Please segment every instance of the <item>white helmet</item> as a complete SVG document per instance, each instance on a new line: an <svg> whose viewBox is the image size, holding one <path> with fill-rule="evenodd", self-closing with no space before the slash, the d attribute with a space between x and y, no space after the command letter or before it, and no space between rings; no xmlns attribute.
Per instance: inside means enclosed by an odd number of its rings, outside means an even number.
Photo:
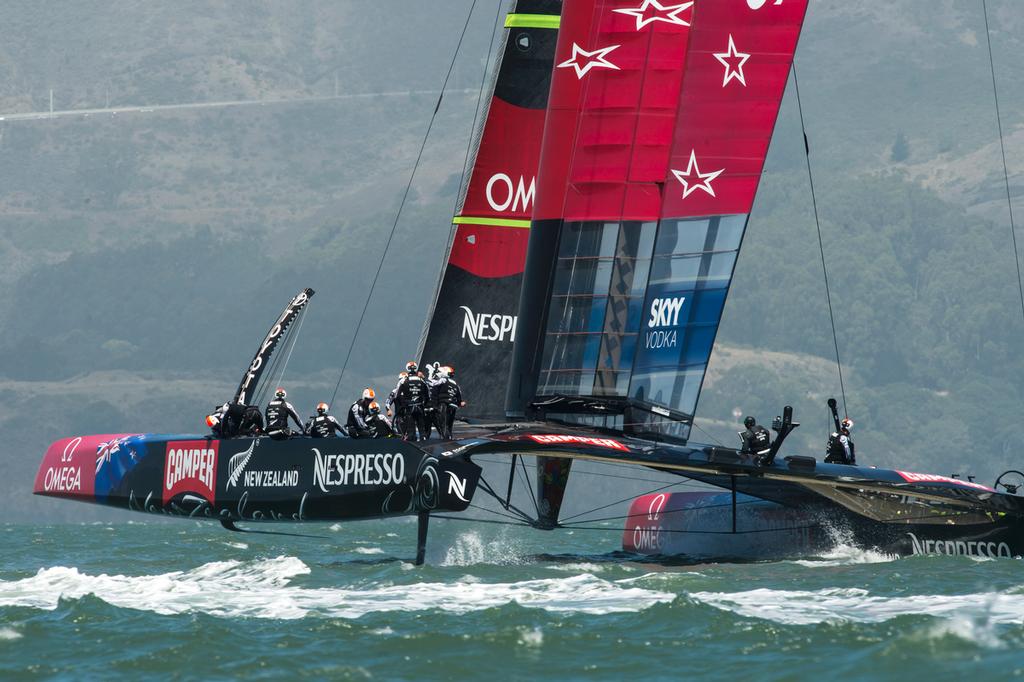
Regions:
<svg viewBox="0 0 1024 682"><path fill-rule="evenodd" d="M362 399L367 400L375 400L375 391L371 388L367 386L362 393Z"/></svg>
<svg viewBox="0 0 1024 682"><path fill-rule="evenodd" d="M285 389L279 386L275 391L275 397L278 399L284 399L287 397L287 393Z"/></svg>

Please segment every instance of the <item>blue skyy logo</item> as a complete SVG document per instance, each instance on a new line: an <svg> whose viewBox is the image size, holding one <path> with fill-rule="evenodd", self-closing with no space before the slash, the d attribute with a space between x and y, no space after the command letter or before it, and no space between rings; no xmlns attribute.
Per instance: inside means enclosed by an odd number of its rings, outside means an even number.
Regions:
<svg viewBox="0 0 1024 682"><path fill-rule="evenodd" d="M678 339L678 333L676 329L679 324L680 313L686 300L685 296L655 298L651 302L647 327L651 330L645 333L644 343L646 349L671 348L676 347Z"/></svg>

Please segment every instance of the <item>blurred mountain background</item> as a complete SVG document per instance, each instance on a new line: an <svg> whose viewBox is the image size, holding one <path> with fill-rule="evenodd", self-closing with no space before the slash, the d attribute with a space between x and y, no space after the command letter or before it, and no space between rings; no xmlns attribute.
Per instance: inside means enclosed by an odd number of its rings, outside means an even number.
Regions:
<svg viewBox="0 0 1024 682"><path fill-rule="evenodd" d="M48 3L7 0L0 25L0 383L7 407L0 415L0 497L5 519L79 519L100 517L101 510L31 497L37 461L53 439L84 432L201 432L204 414L230 396L267 328L294 293L306 285L317 290L284 380L301 413L330 398L472 0L423 3L410 0L104 2ZM1017 433L1024 404L1024 326L1003 176L981 0L812 0L796 59L850 414L860 457L865 463L944 473L976 473L986 483L1005 468L1024 466ZM802 424L788 448L820 456L830 424L824 400L840 391L795 92L791 78L698 412L696 439L736 444L737 412L768 421L790 403ZM334 408L339 412L367 383L385 391L415 350L441 267L496 16L504 2L478 1ZM1019 0L987 0L1015 215L1024 222L1024 11Z"/></svg>

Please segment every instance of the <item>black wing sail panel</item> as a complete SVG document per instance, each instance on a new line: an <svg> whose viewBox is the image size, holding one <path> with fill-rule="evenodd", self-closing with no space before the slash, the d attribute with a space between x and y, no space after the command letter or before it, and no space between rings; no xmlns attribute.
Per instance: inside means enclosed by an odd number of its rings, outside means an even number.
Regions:
<svg viewBox="0 0 1024 682"><path fill-rule="evenodd" d="M670 6L629 0L566 0L564 8L544 142L507 410L509 415L524 415L530 402L544 403L545 414L612 428L688 438L693 415L804 16L807 0L754 6L744 0L702 0Z"/></svg>
<svg viewBox="0 0 1024 682"><path fill-rule="evenodd" d="M295 296L286 307L275 323L268 332L261 344L241 381L232 402L239 405L248 405L255 394L261 378L269 363L271 356L281 340L287 333L289 328L301 313L315 292L311 288L306 288Z"/></svg>
<svg viewBox="0 0 1024 682"><path fill-rule="evenodd" d="M516 328L520 291L535 190L535 184L561 4L558 0L519 0L506 20L504 47L466 186L454 224L454 235L419 356L424 361L452 366L469 402L460 414L470 417L499 417L503 411L504 394L494 378L507 376Z"/></svg>

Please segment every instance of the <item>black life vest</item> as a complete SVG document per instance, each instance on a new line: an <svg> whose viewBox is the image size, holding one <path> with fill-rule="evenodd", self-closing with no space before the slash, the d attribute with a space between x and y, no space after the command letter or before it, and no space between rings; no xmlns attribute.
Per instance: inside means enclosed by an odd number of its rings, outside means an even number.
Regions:
<svg viewBox="0 0 1024 682"><path fill-rule="evenodd" d="M334 436L336 429L340 430L340 426L336 420L330 415L319 415L314 417L310 424L309 433L313 438L325 438Z"/></svg>
<svg viewBox="0 0 1024 682"><path fill-rule="evenodd" d="M423 406L428 402L429 394L429 389L425 381L417 376L409 376L404 379L396 389L395 403L401 409L412 407Z"/></svg>
<svg viewBox="0 0 1024 682"><path fill-rule="evenodd" d="M265 411L267 428L268 430L281 429L287 428L289 414L291 410L291 406L283 399L275 399L269 403Z"/></svg>
<svg viewBox="0 0 1024 682"><path fill-rule="evenodd" d="M451 379L446 379L434 385L434 402L439 405L447 404L458 405L461 401L461 391L457 383Z"/></svg>

